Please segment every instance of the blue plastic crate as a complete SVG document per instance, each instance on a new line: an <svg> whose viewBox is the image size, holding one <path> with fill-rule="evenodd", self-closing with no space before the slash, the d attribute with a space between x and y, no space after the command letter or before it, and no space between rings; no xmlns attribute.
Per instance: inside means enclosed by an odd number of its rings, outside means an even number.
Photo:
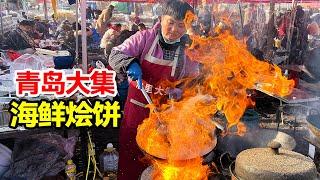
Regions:
<svg viewBox="0 0 320 180"><path fill-rule="evenodd" d="M56 69L72 69L74 64L74 60L73 56L56 56L58 57L54 57L55 70Z"/></svg>

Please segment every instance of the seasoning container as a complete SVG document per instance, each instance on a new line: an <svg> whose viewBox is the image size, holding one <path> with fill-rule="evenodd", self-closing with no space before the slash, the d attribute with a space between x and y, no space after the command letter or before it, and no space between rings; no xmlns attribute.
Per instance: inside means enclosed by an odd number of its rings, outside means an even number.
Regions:
<svg viewBox="0 0 320 180"><path fill-rule="evenodd" d="M112 180L113 179L117 179L117 175L118 165L119 155L115 148L113 147L112 143L109 143L108 142L107 147L102 154L101 154L99 158L100 160L100 168L105 177L107 177Z"/></svg>
<svg viewBox="0 0 320 180"><path fill-rule="evenodd" d="M73 162L72 160L68 160L66 165L65 168L65 172L68 178L66 179L72 180L76 180L76 166Z"/></svg>
<svg viewBox="0 0 320 180"><path fill-rule="evenodd" d="M255 179L264 180L307 180L317 180L317 173L316 166L310 158L298 153L280 148L281 144L274 141L268 144L268 148L258 148L248 149L241 152L236 158L234 171L232 171L233 175L234 175L233 179L246 180L251 180Z"/></svg>
<svg viewBox="0 0 320 180"><path fill-rule="evenodd" d="M153 166L150 166L148 167L144 170L140 176L139 180L148 180L152 179L153 170Z"/></svg>

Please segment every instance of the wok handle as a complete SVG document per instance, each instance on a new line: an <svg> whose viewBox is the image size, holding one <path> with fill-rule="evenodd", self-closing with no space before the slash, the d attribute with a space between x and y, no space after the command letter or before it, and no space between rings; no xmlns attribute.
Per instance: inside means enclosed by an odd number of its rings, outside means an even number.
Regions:
<svg viewBox="0 0 320 180"><path fill-rule="evenodd" d="M309 110L309 115L320 115L319 111L317 110L319 109L312 108L310 109Z"/></svg>

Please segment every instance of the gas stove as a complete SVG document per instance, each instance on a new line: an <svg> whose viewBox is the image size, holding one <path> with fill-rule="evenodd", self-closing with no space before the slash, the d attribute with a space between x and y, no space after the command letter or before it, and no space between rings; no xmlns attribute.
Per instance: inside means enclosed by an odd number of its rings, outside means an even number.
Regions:
<svg viewBox="0 0 320 180"><path fill-rule="evenodd" d="M230 172L230 168L233 163L235 159L228 153L224 153L217 151L219 150L214 150L209 153L203 157L202 166L207 167L209 171L206 172L206 176L208 180L226 180L231 179L232 173ZM151 165L145 169L142 173L140 177L140 180L149 180L156 179L155 177L154 179L155 173L155 166ZM191 160L187 160L185 161L189 161ZM178 162L181 163L181 162L182 161Z"/></svg>

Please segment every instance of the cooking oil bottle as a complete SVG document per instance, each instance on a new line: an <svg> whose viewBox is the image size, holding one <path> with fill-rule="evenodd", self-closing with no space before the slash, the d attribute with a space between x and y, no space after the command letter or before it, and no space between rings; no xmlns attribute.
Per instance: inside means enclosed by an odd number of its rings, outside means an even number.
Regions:
<svg viewBox="0 0 320 180"><path fill-rule="evenodd" d="M109 143L108 142L106 150L105 148L104 151L100 156L99 158L100 162L100 168L105 177L107 177L111 180L116 180L117 178L117 174L118 166L119 154L113 146L112 143Z"/></svg>
<svg viewBox="0 0 320 180"><path fill-rule="evenodd" d="M76 166L73 162L72 160L68 160L66 165L65 168L65 172L69 180L76 180Z"/></svg>

